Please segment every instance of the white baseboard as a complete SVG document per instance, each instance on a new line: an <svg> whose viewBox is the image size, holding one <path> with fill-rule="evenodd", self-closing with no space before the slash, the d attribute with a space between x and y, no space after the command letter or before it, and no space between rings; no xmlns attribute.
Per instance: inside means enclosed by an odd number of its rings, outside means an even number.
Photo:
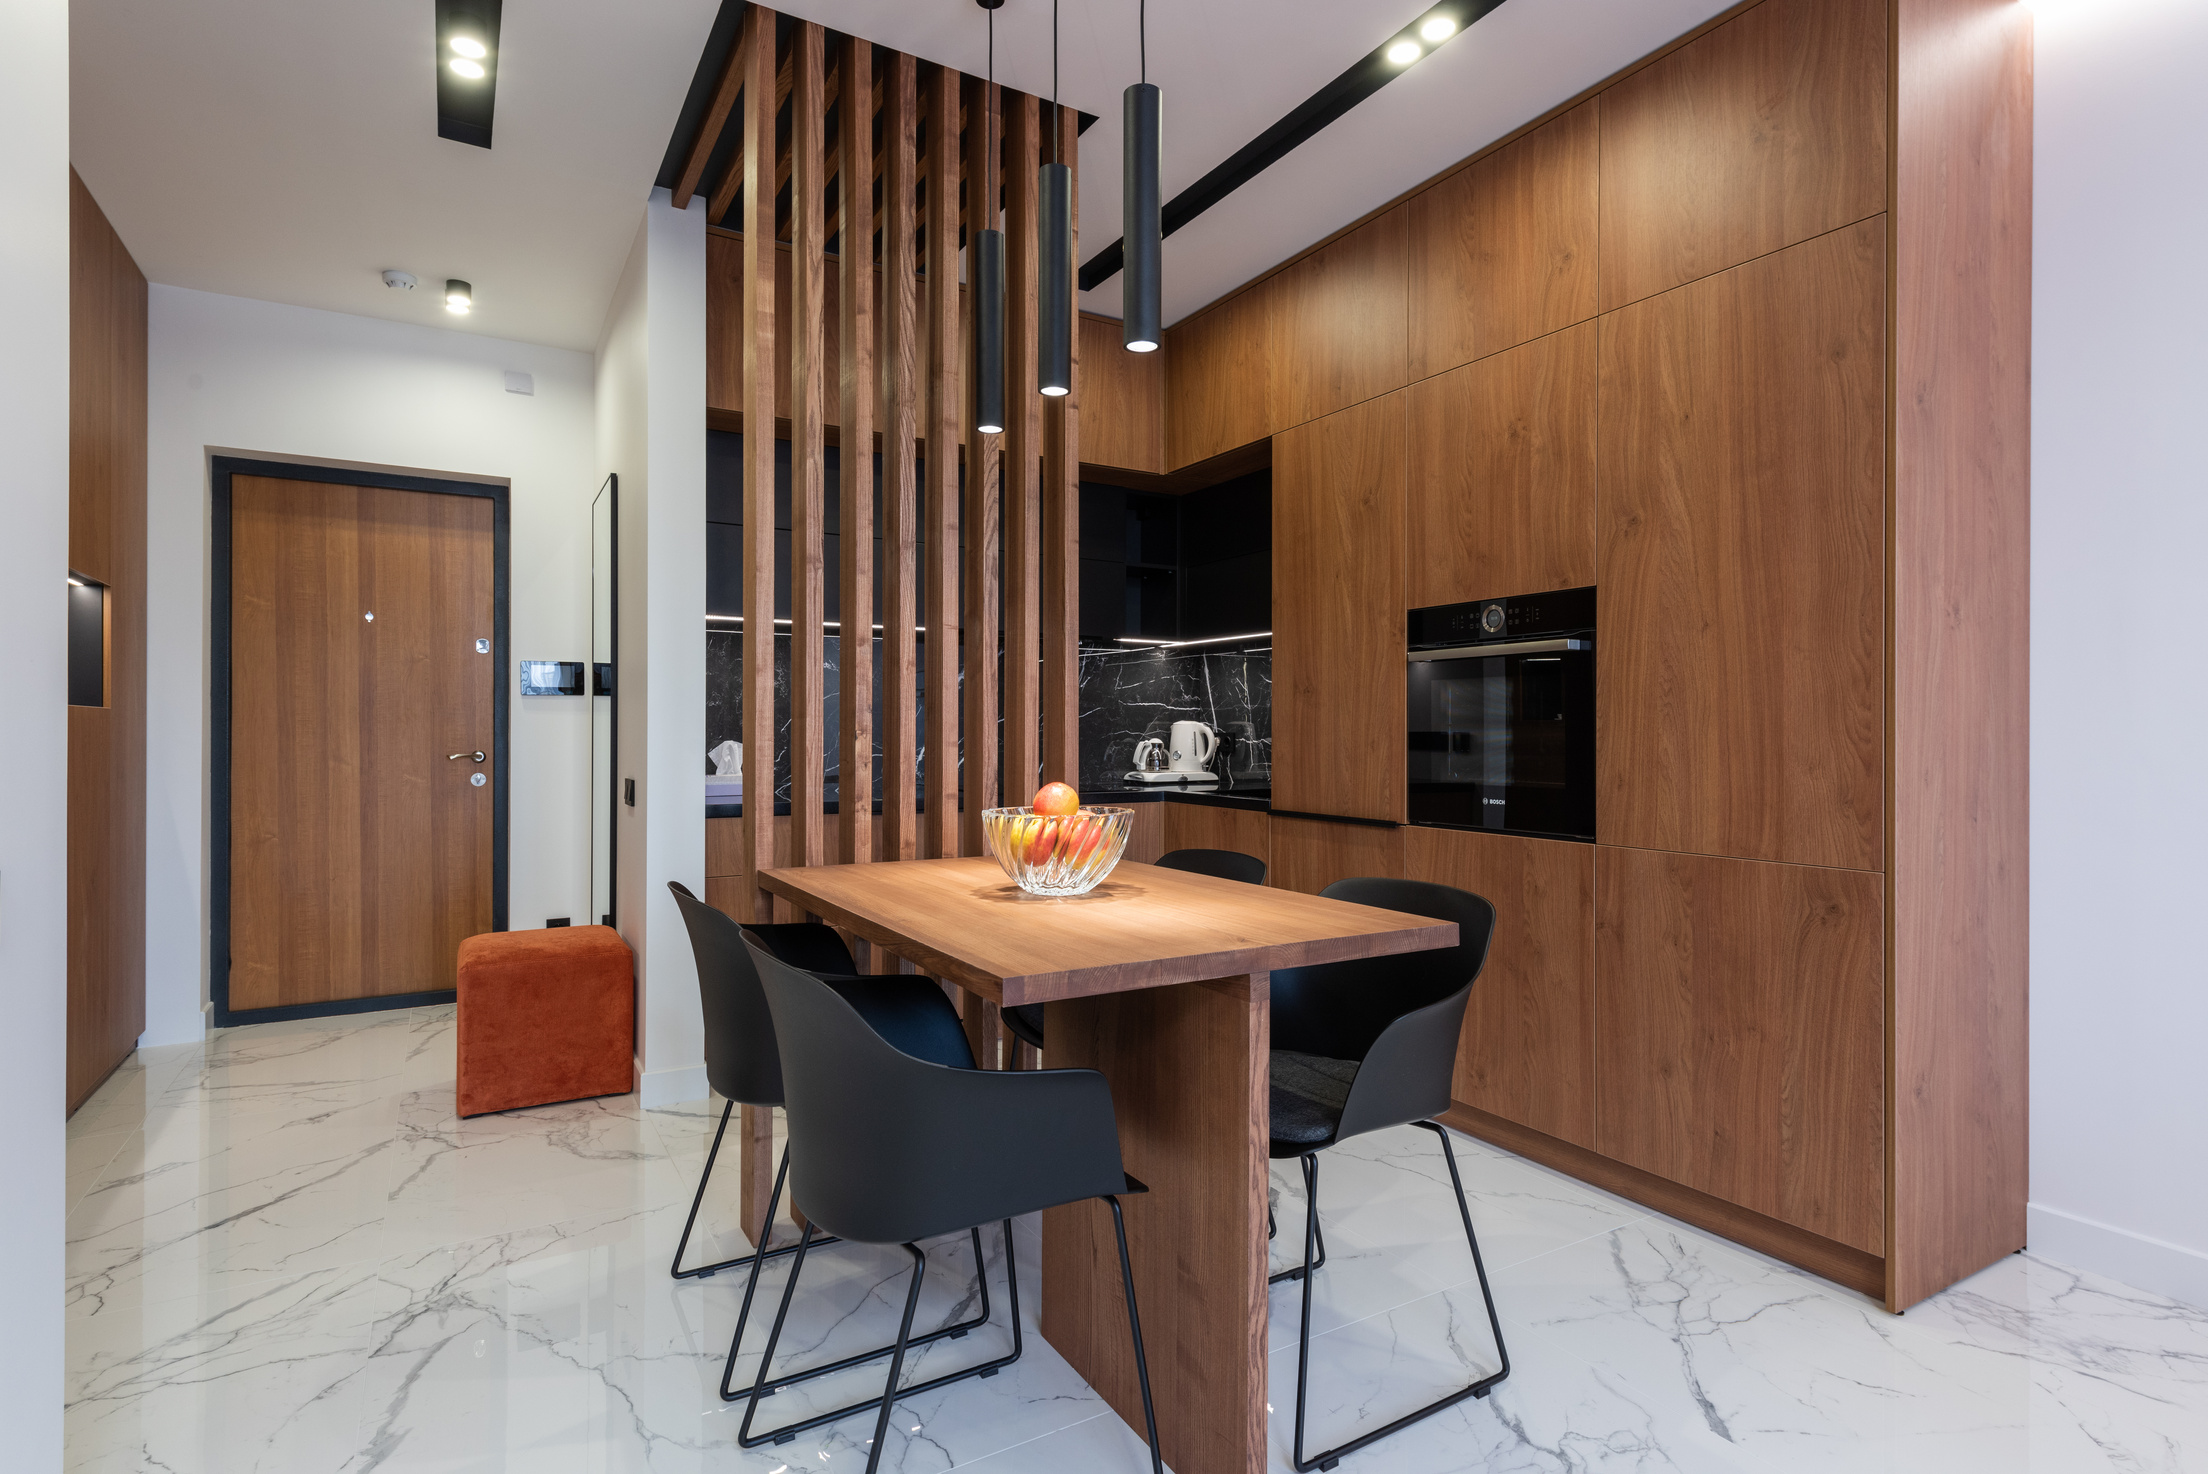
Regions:
<svg viewBox="0 0 2208 1474"><path fill-rule="evenodd" d="M2196 1306L2208 1308L2208 1254L2039 1204L2027 1204L2028 1247L2033 1254Z"/></svg>
<svg viewBox="0 0 2208 1474"><path fill-rule="evenodd" d="M707 1099L710 1090L703 1061L691 1066L643 1072L639 1084L640 1103L643 1109L657 1109Z"/></svg>

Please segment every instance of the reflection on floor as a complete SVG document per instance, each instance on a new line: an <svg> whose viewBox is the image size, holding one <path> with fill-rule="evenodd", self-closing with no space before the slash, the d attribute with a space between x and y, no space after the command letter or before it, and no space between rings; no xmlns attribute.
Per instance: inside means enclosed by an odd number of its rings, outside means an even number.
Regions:
<svg viewBox="0 0 2208 1474"><path fill-rule="evenodd" d="M666 1268L717 1108L639 1112L632 1097L456 1121L449 1008L229 1030L200 1045L143 1051L70 1124L68 1467L104 1471L526 1471L530 1474L859 1469L871 1417L745 1454L734 1443L742 1408L715 1395L742 1277L671 1283ZM1858 1297L1487 1147L1457 1145L1509 1337L1514 1372L1489 1401L1464 1404L1345 1462L1343 1471L2175 1471L2208 1469L2208 1314L2020 1255L1898 1319ZM1320 1186L1331 1261L1319 1278L1311 1447L1387 1420L1494 1363L1434 1137L1404 1128L1328 1155ZM1032 1221L1015 1232L1026 1358L997 1379L965 1382L899 1407L883 1467L908 1471L1144 1469L1140 1442L1035 1333L1037 1237ZM804 1359L887 1340L902 1304L902 1255L843 1245L812 1257L788 1342ZM1299 1289L1273 1290L1273 1469L1287 1469ZM972 1253L950 1240L930 1249L932 1324L966 1309ZM1000 1293L995 1327L923 1352L916 1378L995 1354L1009 1340ZM762 1408L772 1421L880 1386L865 1368ZM1276 1172L1283 1247L1300 1253L1301 1189ZM733 1225L733 1201L708 1201L705 1222ZM732 1230L699 1252L741 1252Z"/></svg>

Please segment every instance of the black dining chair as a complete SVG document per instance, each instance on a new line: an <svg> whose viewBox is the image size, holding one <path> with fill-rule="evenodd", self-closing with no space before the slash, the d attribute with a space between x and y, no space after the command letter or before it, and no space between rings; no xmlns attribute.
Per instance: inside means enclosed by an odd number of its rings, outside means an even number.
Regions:
<svg viewBox="0 0 2208 1474"><path fill-rule="evenodd" d="M746 1395L729 1387L764 1261L796 1253L798 1243L771 1249L768 1244L789 1169L789 1149L783 1151L752 1253L689 1269L681 1266L731 1115L737 1106L776 1107L783 1105L783 1082L773 1022L745 936L759 938L769 952L826 975L826 984L848 999L874 1029L910 1053L948 1067L971 1069L974 1061L961 1022L941 989L926 978L858 976L847 949L832 928L815 923L742 926L679 883L669 882L690 937L699 977L708 1083L726 1102L669 1270L675 1279L708 1278L722 1270L749 1266L750 1273L724 1371L721 1392L728 1402ZM978 1315L915 1339L923 1341L963 1337L990 1318L987 1278L983 1271L979 1228L971 1233L980 1285ZM800 1382L889 1353L886 1346L783 1380Z"/></svg>
<svg viewBox="0 0 2208 1474"><path fill-rule="evenodd" d="M1238 851L1197 848L1187 848L1166 853L1154 862L1158 867L1257 885L1265 883L1268 868L1265 861ZM1002 1014L1006 1028L1019 1039L1038 1051L1044 1049L1044 1005L1031 1004L1004 1008Z"/></svg>
<svg viewBox="0 0 2208 1474"><path fill-rule="evenodd" d="M1470 892L1430 883L1382 878L1339 880L1320 892L1325 898L1456 922L1460 941L1453 947L1275 971L1271 976L1270 1157L1301 1159L1307 1204L1304 1262L1269 1277L1303 1281L1293 1459L1297 1470L1332 1469L1341 1458L1468 1398L1481 1398L1510 1374L1507 1352L1448 1133L1431 1118L1447 1110L1459 1038L1470 991L1484 964L1496 915L1490 902ZM1439 1137L1500 1360L1500 1370L1380 1428L1313 1457L1303 1456L1313 1279L1325 1263L1317 1206L1318 1152L1359 1135L1398 1125L1418 1125Z"/></svg>
<svg viewBox="0 0 2208 1474"><path fill-rule="evenodd" d="M829 984L757 950L754 955L780 1041L794 1191L808 1214L738 1438L743 1447L786 1438L872 1406L879 1410L866 1469L872 1474L883 1457L892 1405L969 1377L988 1376L1022 1354L1012 1218L1088 1198L1102 1198L1111 1209L1154 1474L1163 1474L1120 1196L1148 1190L1124 1171L1109 1085L1101 1073L1087 1068L1013 1072L950 1068L897 1047ZM788 1380L771 1374L773 1359L805 1258L817 1229L852 1242L902 1246L912 1259L912 1277L882 1397L756 1435L750 1431L761 1395ZM926 1261L919 1241L965 1231L994 1220L1002 1225L1013 1351L1004 1358L899 1388Z"/></svg>

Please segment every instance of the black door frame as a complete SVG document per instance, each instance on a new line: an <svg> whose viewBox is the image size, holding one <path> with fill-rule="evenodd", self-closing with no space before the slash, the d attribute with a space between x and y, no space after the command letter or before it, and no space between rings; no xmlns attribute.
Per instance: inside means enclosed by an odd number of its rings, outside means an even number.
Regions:
<svg viewBox="0 0 2208 1474"><path fill-rule="evenodd" d="M404 475L229 456L212 458L213 525L211 703L210 986L215 1027L436 1005L455 1001L455 990L446 989L317 1003L232 1010L229 1004L231 877L232 639L232 477L238 475L486 498L493 502L494 622L491 657L494 674L493 767L492 930L508 930L510 487L486 482Z"/></svg>

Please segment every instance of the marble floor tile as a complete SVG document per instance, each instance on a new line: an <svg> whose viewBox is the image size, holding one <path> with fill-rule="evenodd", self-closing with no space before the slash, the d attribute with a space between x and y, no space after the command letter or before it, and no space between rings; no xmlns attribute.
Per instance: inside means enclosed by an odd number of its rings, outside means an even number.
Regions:
<svg viewBox="0 0 2208 1474"><path fill-rule="evenodd" d="M642 1112L632 1096L459 1120L453 1116L454 1023L450 1007L245 1028L132 1057L69 1123L67 1467L88 1474L295 1471L574 1474L771 1474L864 1468L875 1423L862 1415L747 1452L735 1440L746 1406L718 1394L746 1274L676 1282L667 1274L721 1110L713 1101ZM1485 1145L1452 1138L1502 1317L1513 1371L1489 1398L1462 1402L1342 1462L1342 1471L1444 1471L2150 1471L2208 1469L2208 1315L2022 1255L1897 1318L1846 1291ZM1496 1366L1494 1347L1436 1138L1405 1127L1324 1153L1319 1193L1330 1258L1315 1283L1309 1412L1313 1448L1384 1423ZM911 1474L972 1467L997 1474L1146 1469L1144 1443L1038 1334L1040 1222L1013 1224L1023 1357L1010 1368L895 1402L881 1467ZM844 1244L810 1252L776 1365L810 1365L888 1342L910 1278L903 1251ZM989 1324L914 1351L906 1382L1001 1355L1012 1343L1000 1232L983 1233L992 1312ZM1271 1292L1270 1467L1289 1468L1301 1285ZM978 1312L970 1240L933 1242L917 1325L926 1330ZM746 1253L732 1141L702 1204L687 1263ZM879 1360L762 1399L767 1424L879 1395ZM1301 1256L1303 1186L1294 1162L1274 1163L1275 1268ZM765 1268L734 1376L749 1385L790 1268L787 1258Z"/></svg>

